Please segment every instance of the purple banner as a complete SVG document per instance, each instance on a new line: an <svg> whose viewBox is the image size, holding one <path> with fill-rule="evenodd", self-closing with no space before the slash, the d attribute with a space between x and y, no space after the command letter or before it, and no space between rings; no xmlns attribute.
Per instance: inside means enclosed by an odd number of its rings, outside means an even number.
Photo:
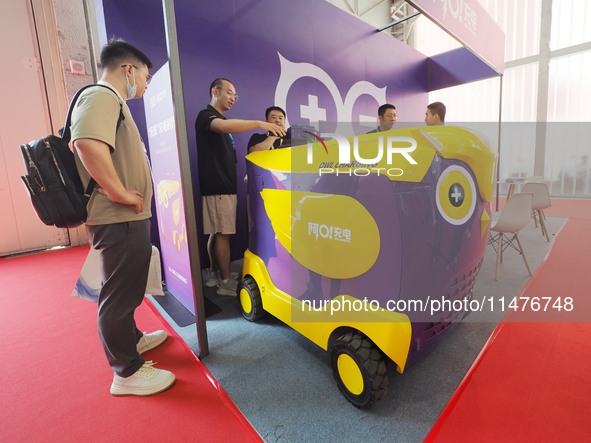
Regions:
<svg viewBox="0 0 591 443"><path fill-rule="evenodd" d="M477 0L409 0L408 2L439 25L447 32L467 47L478 57L494 68L497 73L502 74L504 70L504 41L505 37L503 32Z"/></svg>
<svg viewBox="0 0 591 443"><path fill-rule="evenodd" d="M181 185L181 180L175 120L168 63L166 63L155 73L144 98L144 104L149 146L151 158L159 233L161 242L161 253L167 290L194 314L195 313L189 255L188 251L183 191Z"/></svg>
<svg viewBox="0 0 591 443"><path fill-rule="evenodd" d="M423 121L428 98L427 91L485 78L494 75L484 62L463 52L442 54L429 58L326 1L318 0L219 0L215 2L176 1L175 7L186 109L186 119L192 167L197 163L194 123L198 113L210 100L208 88L215 77L227 77L233 81L240 98L225 116L229 118L264 119L264 110L275 103L286 108L289 125L332 122L365 122L367 127L377 127L377 108L384 100L397 106L399 124ZM123 37L148 53L157 68L167 61L167 56L161 0L103 0L107 34ZM442 19L459 18L458 8L462 5L464 11L475 11L477 34L484 37L489 19L473 1L446 0L415 1L426 11L440 6ZM245 187L239 182L237 235L232 238L232 259L239 259L246 246L248 235L246 226ZM238 155L238 176L244 176L246 144L252 132L233 134ZM494 30L477 44L491 44L503 53L503 35ZM201 234L201 202L196 175L193 179L198 228ZM143 118L135 111L141 111L141 103L129 101L140 131L145 135ZM138 7L151 11L141 20L129 21ZM202 263L207 264L206 239L203 235L200 250ZM331 132L337 128L323 126L324 130Z"/></svg>
<svg viewBox="0 0 591 443"><path fill-rule="evenodd" d="M284 0L220 0L215 2L177 2L175 6L186 110L189 146L192 163L197 162L194 126L196 115L210 102L209 85L216 77L226 77L234 83L239 99L225 115L229 118L264 120L265 109L272 105L282 106L287 112L288 124L317 125L327 122L365 122L364 127L356 129L365 132L378 126L377 108L386 101L397 106L399 122L422 122L428 101L427 88L427 58L386 33L377 33L375 28L327 2L315 0L288 1ZM247 243L245 186L239 182L237 235L233 237L232 259L241 258ZM246 146L252 131L233 135L238 156L238 177L244 177ZM200 207L198 180L194 177L197 213ZM323 130L332 131L337 128L323 126Z"/></svg>

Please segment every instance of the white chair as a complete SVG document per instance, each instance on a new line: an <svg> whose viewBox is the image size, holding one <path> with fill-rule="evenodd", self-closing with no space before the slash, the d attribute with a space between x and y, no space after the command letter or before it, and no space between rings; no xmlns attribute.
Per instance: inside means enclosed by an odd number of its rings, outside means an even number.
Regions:
<svg viewBox="0 0 591 443"><path fill-rule="evenodd" d="M525 178L525 182L527 183L529 182L544 183L548 184L552 181L551 180L543 176L529 176Z"/></svg>
<svg viewBox="0 0 591 443"><path fill-rule="evenodd" d="M526 227L530 221L533 208L533 193L519 193L512 196L506 203L496 224L491 228L491 232L488 240L488 244L492 245L497 254L496 265L495 280L498 280L503 253L506 248L510 246L521 254L530 277L532 274L526 256L518 235L519 231ZM513 243L517 242L517 247Z"/></svg>
<svg viewBox="0 0 591 443"><path fill-rule="evenodd" d="M551 202L547 185L545 183L537 182L528 182L523 185L521 192L524 193L533 193L533 201L532 205L533 209L533 216L536 227L539 222L542 230L542 234L545 235L548 242L551 240L546 226L544 210L545 209L551 206Z"/></svg>

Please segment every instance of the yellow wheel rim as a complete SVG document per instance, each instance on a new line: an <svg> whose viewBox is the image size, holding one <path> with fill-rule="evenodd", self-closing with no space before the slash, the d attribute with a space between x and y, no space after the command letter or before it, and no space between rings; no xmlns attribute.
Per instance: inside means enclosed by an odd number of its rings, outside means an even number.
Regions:
<svg viewBox="0 0 591 443"><path fill-rule="evenodd" d="M240 301L241 306L244 312L248 314L252 311L252 301L250 296L247 290L243 288L240 291L239 295Z"/></svg>
<svg viewBox="0 0 591 443"><path fill-rule="evenodd" d="M359 367L352 357L346 354L342 354L338 356L337 362L338 374L345 387L354 395L359 395L363 392L364 386L363 376Z"/></svg>

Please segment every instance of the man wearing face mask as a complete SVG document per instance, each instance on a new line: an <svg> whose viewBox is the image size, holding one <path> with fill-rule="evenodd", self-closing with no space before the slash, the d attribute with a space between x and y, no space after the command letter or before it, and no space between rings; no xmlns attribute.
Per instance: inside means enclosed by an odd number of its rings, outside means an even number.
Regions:
<svg viewBox="0 0 591 443"><path fill-rule="evenodd" d="M134 315L135 309L142 303L146 286L151 255L150 227L152 188L152 179L145 148L132 116L125 101L143 96L151 77L148 71L153 65L143 52L123 40L112 40L101 50L102 77L98 83L107 87L90 87L81 94L73 110L71 131L79 173L85 187L92 177L97 183L88 204L87 232L94 248L99 251L103 282L98 301L98 324L99 336L109 364L115 373L110 390L112 395L151 395L167 389L175 382L175 376L171 372L154 368L152 361L145 361L142 354L161 344L167 337L166 331L156 331L150 334L140 332L136 326Z"/></svg>

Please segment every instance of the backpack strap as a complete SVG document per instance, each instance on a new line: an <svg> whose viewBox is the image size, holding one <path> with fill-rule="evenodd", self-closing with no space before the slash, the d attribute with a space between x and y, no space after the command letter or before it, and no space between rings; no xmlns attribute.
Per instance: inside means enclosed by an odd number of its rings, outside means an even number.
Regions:
<svg viewBox="0 0 591 443"><path fill-rule="evenodd" d="M79 90L77 92L70 103L67 115L65 124L63 128L59 130L59 132L64 142L69 143L71 139L71 132L70 128L71 124L71 118L74 107L79 97L83 91L91 87L97 86L102 87L108 89L114 93L119 97L113 89L105 85L99 84L91 84L83 87ZM87 187L86 186L85 195L91 195L96 185L96 182L92 176ZM123 112L122 103L123 102L119 101L120 107L120 111L116 126L116 131L117 131L121 123L125 118Z"/></svg>

